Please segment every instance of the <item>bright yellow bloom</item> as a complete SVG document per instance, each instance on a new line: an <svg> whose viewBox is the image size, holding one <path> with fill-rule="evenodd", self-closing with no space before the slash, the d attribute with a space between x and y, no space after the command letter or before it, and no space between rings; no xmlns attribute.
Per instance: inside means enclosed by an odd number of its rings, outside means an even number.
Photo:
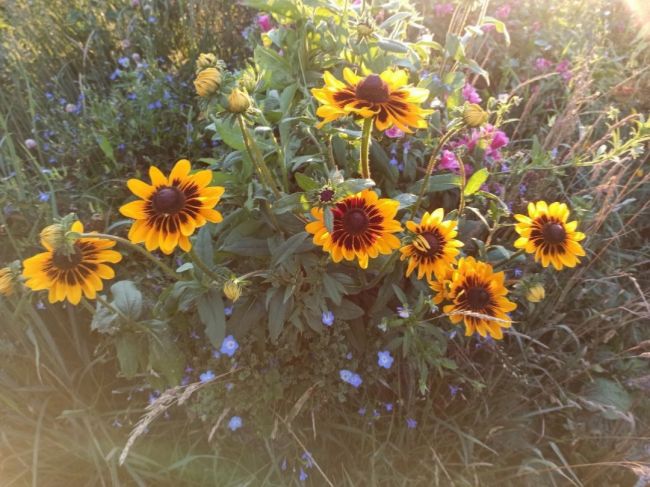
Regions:
<svg viewBox="0 0 650 487"><path fill-rule="evenodd" d="M549 205L543 200L536 203L528 203L528 216L519 214L513 215L518 222L515 226L515 230L521 236L513 243L516 248L523 249L528 253L534 253L536 262L541 261L542 267L548 267L551 263L556 270L562 270L564 266L574 268L579 262L578 256L585 256L584 250L578 242L585 238L585 234L576 231L578 221L567 222L569 211L565 203L554 202Z"/></svg>
<svg viewBox="0 0 650 487"><path fill-rule="evenodd" d="M433 279L428 281L429 286L436 294L432 300L434 304L438 305L444 301L451 299L451 284L454 270L452 267L448 267L444 275L434 281Z"/></svg>
<svg viewBox="0 0 650 487"><path fill-rule="evenodd" d="M200 71L197 75L197 78L194 80L194 84L197 94L202 97L206 97L216 92L220 86L221 80L221 72L216 68L210 67Z"/></svg>
<svg viewBox="0 0 650 487"><path fill-rule="evenodd" d="M475 260L472 256L459 259L458 267L452 275L449 296L453 303L443 307L444 313L448 314L453 324L464 320L466 336L470 336L475 332L484 337L488 335L495 339L503 339L502 328L510 328L512 320L506 313L516 310L516 304L506 298L508 292L504 285L504 272L494 273L491 265Z"/></svg>
<svg viewBox="0 0 650 487"><path fill-rule="evenodd" d="M526 295L526 299L530 302L535 303L542 301L545 297L545 288L541 284L537 284L529 289Z"/></svg>
<svg viewBox="0 0 650 487"><path fill-rule="evenodd" d="M426 212L423 216L419 225L412 221L406 222L406 227L415 234L415 239L409 244L401 248L401 260L409 259L405 277L409 277L414 270L418 268L418 279L425 277L430 281L433 273L438 278L444 276L453 264L459 252L458 247L462 247L463 243L453 238L457 236L457 220L443 221L444 215L444 210L440 208L431 213Z"/></svg>
<svg viewBox="0 0 650 487"><path fill-rule="evenodd" d="M115 242L104 239L85 237L76 240L69 249L62 247L56 249L43 242L46 252L40 253L27 259L23 263L24 268L23 275L26 279L25 285L34 291L45 290L49 291L48 299L50 303L66 300L75 305L80 302L82 294L89 299L94 299L97 291L104 289L102 279L112 279L115 275L114 270L105 263L118 263L122 257L118 252L110 249L115 246ZM80 221L75 221L70 228L72 232L83 233L84 229Z"/></svg>
<svg viewBox="0 0 650 487"><path fill-rule="evenodd" d="M313 240L315 245L322 246L323 250L330 253L334 262L338 263L343 259L351 261L357 258L360 267L365 270L368 266L368 258L375 258L380 254L389 254L400 247L400 240L392 234L402 230L400 223L394 219L400 203L391 199L383 198L379 199L374 191L367 189L354 195L348 196L337 203L331 209L333 216L333 230L331 234L325 225L323 208L312 208L311 213L317 220L307 224L305 230L314 235Z"/></svg>
<svg viewBox="0 0 650 487"><path fill-rule="evenodd" d="M127 183L128 188L140 199L124 205L119 210L123 215L135 220L128 234L129 239L134 243L144 243L147 250L152 251L159 248L166 254L171 254L178 245L185 251L192 249L189 238L195 230L209 222L217 223L223 220L221 213L213 209L219 201L225 190L218 186L208 186L212 179L212 171L204 170L190 175L191 165L187 159L177 161L168 178L156 167L152 166L149 170L151 185L137 179L130 179Z"/></svg>
<svg viewBox="0 0 650 487"><path fill-rule="evenodd" d="M408 73L404 70L387 70L379 75L371 74L365 77L356 76L349 68L344 68L343 75L346 83L338 80L330 73L326 71L323 76L325 83L324 88L312 89L312 93L321 104L316 114L324 119L316 126L321 127L325 124L348 115L364 118L374 117L376 129L383 131L394 125L405 132L411 132L409 127L426 128L427 124L423 118L434 110L421 109L419 105L428 99L429 90L408 86Z"/></svg>
<svg viewBox="0 0 650 487"><path fill-rule="evenodd" d="M15 278L13 270L9 267L5 267L0 269L0 295L11 296L14 291L14 280Z"/></svg>

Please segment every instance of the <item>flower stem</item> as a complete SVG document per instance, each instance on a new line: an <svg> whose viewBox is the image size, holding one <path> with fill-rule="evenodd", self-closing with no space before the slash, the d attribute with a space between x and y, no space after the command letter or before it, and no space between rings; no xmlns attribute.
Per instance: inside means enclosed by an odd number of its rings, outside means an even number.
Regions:
<svg viewBox="0 0 650 487"><path fill-rule="evenodd" d="M193 263L206 275L212 280L218 282L222 280L222 277L217 274L205 264L192 248L188 253Z"/></svg>
<svg viewBox="0 0 650 487"><path fill-rule="evenodd" d="M251 137L245 124L243 116L240 113L237 117L244 141L248 154L256 168L263 182L268 188L272 190L277 199L282 195L278 189L272 174L265 162L264 158L260 152L259 148Z"/></svg>
<svg viewBox="0 0 650 487"><path fill-rule="evenodd" d="M447 133L442 136L438 144L432 153L430 157L422 183L419 194L413 209L410 215L410 218L415 217L421 205L425 193L428 186L429 180L434 169L438 159L437 157L444 144L459 131L460 127L456 126L451 128Z"/></svg>
<svg viewBox="0 0 650 487"><path fill-rule="evenodd" d="M524 253L526 249L519 249L508 257L501 260L492 265L494 270L495 270L499 267L500 267L513 260Z"/></svg>
<svg viewBox="0 0 650 487"><path fill-rule="evenodd" d="M145 249L135 244L124 238L108 234L96 233L92 233L84 233L78 234L80 238L95 238L111 240L122 244L141 254L158 266L167 276L175 280L181 280L173 269L161 261L159 260Z"/></svg>
<svg viewBox="0 0 650 487"><path fill-rule="evenodd" d="M371 179L369 159L369 151L371 140L372 127L374 118L370 117L364 119L362 132L360 162L360 171L364 179Z"/></svg>
<svg viewBox="0 0 650 487"><path fill-rule="evenodd" d="M459 165L459 170L461 178L460 185L459 205L458 212L458 218L461 217L464 210L465 204L465 196L464 194L466 182L466 173L465 169L464 164L461 158L457 156L457 158Z"/></svg>

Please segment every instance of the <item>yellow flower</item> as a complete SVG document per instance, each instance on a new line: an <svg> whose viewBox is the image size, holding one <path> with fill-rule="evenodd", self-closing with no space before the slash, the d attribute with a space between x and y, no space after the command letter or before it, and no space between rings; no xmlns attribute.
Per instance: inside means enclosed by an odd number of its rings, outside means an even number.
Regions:
<svg viewBox="0 0 650 487"><path fill-rule="evenodd" d="M224 283L223 288L224 295L233 302L237 301L240 297L242 293L242 289L237 279L230 279Z"/></svg>
<svg viewBox="0 0 650 487"><path fill-rule="evenodd" d="M562 270L564 266L574 268L579 262L578 256L585 256L584 250L578 242L585 238L585 234L576 231L578 221L567 222L569 211L566 204L555 202L548 205L544 200L536 203L528 203L528 216L519 214L514 216L518 222L515 226L515 230L521 236L513 243L516 248L523 249L528 253L534 253L536 262L541 261L542 267L548 267L551 263L556 270Z"/></svg>
<svg viewBox="0 0 650 487"><path fill-rule="evenodd" d="M458 268L453 272L449 294L452 304L443 307L444 313L448 314L453 324L464 320L465 328L465 335L470 336L475 332L484 337L488 335L495 339L502 339L503 335L502 328L510 328L512 319L505 313L515 310L517 305L506 298L508 292L504 285L504 272L494 273L491 265L475 260L472 256L459 259Z"/></svg>
<svg viewBox="0 0 650 487"><path fill-rule="evenodd" d="M212 171L204 170L190 175L191 165L187 159L177 161L168 178L157 167L151 166L149 172L151 185L137 179L130 179L127 183L128 188L140 199L124 205L119 210L123 215L135 220L129 231L128 237L134 243L145 243L145 247L150 251L160 248L164 254L171 254L178 245L185 251L192 249L189 238L195 230L209 222L217 223L223 220L221 213L213 209L225 191L223 187L209 185L212 179Z"/></svg>
<svg viewBox="0 0 650 487"><path fill-rule="evenodd" d="M459 252L458 247L462 247L463 243L453 238L457 236L457 220L443 221L444 215L444 211L441 207L430 214L426 211L419 224L409 220L405 226L416 235L414 240L400 249L402 261L408 259L408 265L405 277L409 277L414 270L418 268L418 279L422 279L424 275L430 281L433 273L437 278L446 276L447 271L453 264Z"/></svg>
<svg viewBox="0 0 650 487"><path fill-rule="evenodd" d="M55 223L43 228L39 235L41 243L44 247L56 249L64 245L66 240L66 231L64 227L61 223Z"/></svg>
<svg viewBox="0 0 650 487"><path fill-rule="evenodd" d="M379 75L371 74L365 77L356 76L349 68L344 68L343 75L346 83L338 80L330 73L326 71L323 76L325 83L324 88L312 89L312 93L321 104L316 114L324 120L316 126L321 127L325 124L348 115L364 118L375 117L375 127L382 132L394 125L405 132L411 132L409 127L426 128L427 124L423 118L434 110L421 109L419 105L428 99L429 90L408 86L408 73L404 70L387 70Z"/></svg>
<svg viewBox="0 0 650 487"><path fill-rule="evenodd" d="M216 66L217 62L217 59L215 55L211 53L201 53L198 58L196 63L197 69L199 72L204 69Z"/></svg>
<svg viewBox="0 0 650 487"><path fill-rule="evenodd" d="M526 299L530 302L535 303L542 301L545 297L545 288L541 284L537 284L529 289L526 295Z"/></svg>
<svg viewBox="0 0 650 487"><path fill-rule="evenodd" d="M0 295L11 296L14 291L14 284L15 276L13 270L9 267L5 267L0 269Z"/></svg>
<svg viewBox="0 0 650 487"><path fill-rule="evenodd" d="M488 113L481 108L478 104L469 104L465 106L463 113L463 119L466 125L470 127L479 127L485 124L488 120Z"/></svg>
<svg viewBox="0 0 650 487"><path fill-rule="evenodd" d="M344 259L350 261L358 259L359 266L363 269L367 269L369 258L375 258L380 254L389 254L400 246L400 241L393 233L402 231L401 225L394 219L399 206L399 202L385 198L379 199L374 191L367 189L354 195L349 196L336 203L331 209L333 217L333 232L329 232L325 224L324 208L312 208L311 213L317 220L307 224L304 230L314 235L313 240L315 245L322 246L323 250L331 254L333 261L337 263Z"/></svg>
<svg viewBox="0 0 650 487"><path fill-rule="evenodd" d="M30 257L23 262L24 269L23 274L26 280L25 285L34 291L45 290L49 291L48 299L50 303L66 300L75 305L80 302L82 294L89 299L94 299L97 291L104 289L102 279L112 279L116 273L105 263L118 263L122 257L119 253L111 249L115 246L115 242L109 240L87 237L76 239L69 250L63 247L56 249L43 242L46 251ZM71 227L72 232L83 233L83 225L77 220Z"/></svg>
<svg viewBox="0 0 650 487"><path fill-rule="evenodd" d="M227 109L232 113L243 113L247 111L250 106L250 99L247 94L236 88L232 90L232 91L228 97L228 105Z"/></svg>
<svg viewBox="0 0 650 487"><path fill-rule="evenodd" d="M197 94L202 97L206 97L215 93L219 88L221 81L221 72L216 68L210 67L200 71L194 81L194 84Z"/></svg>
<svg viewBox="0 0 650 487"><path fill-rule="evenodd" d="M429 286L436 294L433 298L433 303L437 305L441 303L445 300L451 299L451 284L454 270L452 267L448 267L444 275L440 278L436 278L436 281L430 280L428 282Z"/></svg>

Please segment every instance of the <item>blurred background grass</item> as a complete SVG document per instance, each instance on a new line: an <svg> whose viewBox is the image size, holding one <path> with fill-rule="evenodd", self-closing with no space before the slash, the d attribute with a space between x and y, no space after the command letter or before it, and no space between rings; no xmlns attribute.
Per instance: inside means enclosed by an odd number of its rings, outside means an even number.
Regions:
<svg viewBox="0 0 650 487"><path fill-rule="evenodd" d="M484 66L493 74L493 95L511 90L540 53L573 60L578 80L568 89L561 83L548 84L538 94L527 89L514 131L521 158L536 163L540 176L517 173L539 195L547 194L557 179L545 178L546 151L559 147L573 152L559 178L566 185L554 191L596 210L589 218L591 259L573 275L547 283L548 302L554 305L552 317L540 307L528 326L538 339L502 350L454 349L454 359L475 369L468 379L487 384L481 394L452 397L442 388L419 402L418 430L409 433L392 422L381 428L362 425L344 406L294 425L296 437L311 441L313 455L336 485L634 485L648 460L650 371L647 362L650 315L648 303L649 206L647 142L639 148L616 143L630 135L636 115L648 110L650 43L635 30L637 18L621 3L556 0L552 2L527 2L512 21L513 43L508 53L483 47ZM55 215L76 211L100 230L115 219L125 176L155 161L212 156L212 143L201 128L191 86L194 59L202 51L216 52L233 67L243 66L249 53L245 33L256 14L228 1L163 1L17 0L0 6L0 263L28 256L36 247L38 230ZM0 412L0 473L3 486L159 485L285 485L291 481L278 470L288 451L302 451L293 443L279 444L269 436L261 443L250 433L209 443L199 413L172 411L139 440L123 468L116 463L129 431L142 413L149 393L120 378L113 354L89 329L87 312L24 300L14 310L0 300ZM547 47L528 28L540 21L549 38ZM312 485L327 485L325 477L310 471ZM444 37L444 27L425 15L432 29ZM574 181L591 189L572 194ZM430 12L434 3L422 2L421 11Z"/></svg>

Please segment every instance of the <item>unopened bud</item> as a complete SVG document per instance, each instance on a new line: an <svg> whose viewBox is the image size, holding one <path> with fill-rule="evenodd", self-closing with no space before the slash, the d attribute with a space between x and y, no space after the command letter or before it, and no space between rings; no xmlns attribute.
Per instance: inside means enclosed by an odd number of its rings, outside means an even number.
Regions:
<svg viewBox="0 0 650 487"><path fill-rule="evenodd" d="M220 71L217 68L209 67L199 72L196 79L194 80L194 84L197 94L202 97L206 97L215 93L219 88L222 79Z"/></svg>
<svg viewBox="0 0 650 487"><path fill-rule="evenodd" d="M463 119L466 125L470 127L480 127L488 121L488 113L481 108L478 104L469 104L464 108L463 115Z"/></svg>
<svg viewBox="0 0 650 487"><path fill-rule="evenodd" d="M250 106L250 100L247 94L236 88L232 90L232 91L228 97L228 110L232 113L243 113L247 111Z"/></svg>

